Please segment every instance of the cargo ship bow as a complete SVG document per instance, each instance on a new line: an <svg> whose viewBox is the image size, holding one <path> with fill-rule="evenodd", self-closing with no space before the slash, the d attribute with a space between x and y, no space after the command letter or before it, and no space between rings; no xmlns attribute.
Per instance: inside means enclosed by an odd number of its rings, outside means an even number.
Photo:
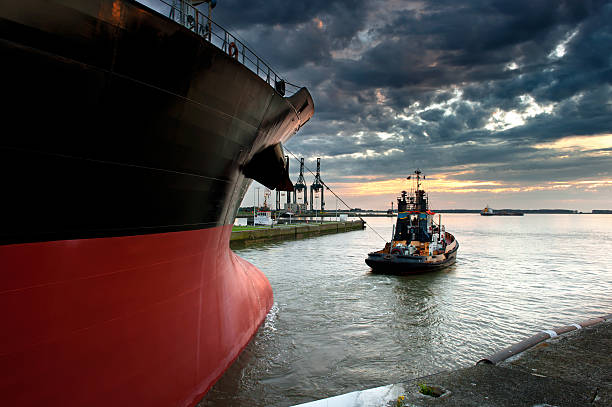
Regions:
<svg viewBox="0 0 612 407"><path fill-rule="evenodd" d="M156 11L130 0L25 0L0 3L0 52L2 56L3 130L0 140L0 163L3 197L0 201L0 322L0 399L9 406L193 406L244 349L272 306L272 290L264 273L229 250L229 237L236 212L252 178L273 189L290 189L281 143L289 139L314 113L313 101L307 89L293 89L247 47L187 1L159 2Z"/></svg>

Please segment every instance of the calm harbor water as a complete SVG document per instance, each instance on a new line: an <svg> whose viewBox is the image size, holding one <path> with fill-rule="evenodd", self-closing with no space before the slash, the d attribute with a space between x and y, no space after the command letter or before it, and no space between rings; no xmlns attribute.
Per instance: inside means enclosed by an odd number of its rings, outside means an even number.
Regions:
<svg viewBox="0 0 612 407"><path fill-rule="evenodd" d="M436 273L404 277L372 274L364 261L366 254L385 245L372 229L254 246L234 251L263 270L271 282L275 296L275 304L265 323L240 357L201 402L200 406L288 406L348 392L393 383L450 369L472 365L481 358L541 330L571 323L612 312L612 215L526 215L522 217L482 217L476 214L442 214L443 222L461 243L456 264ZM388 240L391 234L394 218L377 217L364 219Z"/></svg>

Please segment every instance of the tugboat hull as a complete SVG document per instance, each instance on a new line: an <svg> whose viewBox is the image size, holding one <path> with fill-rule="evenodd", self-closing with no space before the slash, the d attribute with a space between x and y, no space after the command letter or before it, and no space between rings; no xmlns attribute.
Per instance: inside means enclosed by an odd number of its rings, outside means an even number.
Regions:
<svg viewBox="0 0 612 407"><path fill-rule="evenodd" d="M455 263L458 247L458 242L453 250L445 254L446 258L438 262L427 262L423 260L427 257L417 256L408 256L391 254L387 254L379 252L369 253L368 257L365 261L367 265L371 267L373 273L402 275L407 274L417 274L440 270Z"/></svg>

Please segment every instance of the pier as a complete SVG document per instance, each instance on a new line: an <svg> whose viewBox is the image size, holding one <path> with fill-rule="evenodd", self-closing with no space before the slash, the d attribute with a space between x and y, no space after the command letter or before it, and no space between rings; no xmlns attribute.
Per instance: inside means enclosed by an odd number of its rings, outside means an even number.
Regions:
<svg viewBox="0 0 612 407"><path fill-rule="evenodd" d="M346 232L357 230L361 230L365 228L365 222L361 220L316 223L314 222L277 225L255 228L251 228L244 230L233 230L231 236L230 243L239 243L260 242L270 240L278 240L293 239L322 234Z"/></svg>
<svg viewBox="0 0 612 407"><path fill-rule="evenodd" d="M396 407L455 406L486 406L499 407L522 406L612 406L612 357L609 352L612 345L612 314L559 328L543 331L480 361L474 366L414 379L401 383L346 394L303 404L293 407L341 407L392 406Z"/></svg>

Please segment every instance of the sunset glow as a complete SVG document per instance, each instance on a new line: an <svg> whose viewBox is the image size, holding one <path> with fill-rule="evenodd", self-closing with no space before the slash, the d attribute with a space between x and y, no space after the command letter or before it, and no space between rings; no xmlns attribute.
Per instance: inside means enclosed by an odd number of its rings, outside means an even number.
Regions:
<svg viewBox="0 0 612 407"><path fill-rule="evenodd" d="M570 181L564 182L554 181L531 185L521 185L506 183L499 181L492 181L456 180L445 174L435 174L425 179L423 184L424 189L431 193L459 194L476 193L491 193L495 194L524 192L564 190L573 188L587 191L602 187L612 187L612 179ZM368 181L368 177L350 177L356 179L360 179L361 183L337 183L335 189L345 195L355 197L377 195L396 195L403 190L410 190L412 182L401 178Z"/></svg>
<svg viewBox="0 0 612 407"><path fill-rule="evenodd" d="M581 136L567 137L548 143L542 143L534 145L533 147L539 149L571 150L588 151L602 149L612 149L612 134L599 134L601 135Z"/></svg>

